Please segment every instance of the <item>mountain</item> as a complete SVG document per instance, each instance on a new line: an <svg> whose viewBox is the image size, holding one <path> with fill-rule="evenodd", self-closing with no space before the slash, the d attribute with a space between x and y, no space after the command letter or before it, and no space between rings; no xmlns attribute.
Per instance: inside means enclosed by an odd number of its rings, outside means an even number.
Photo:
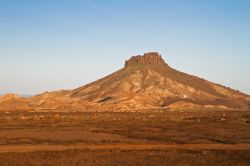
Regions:
<svg viewBox="0 0 250 166"><path fill-rule="evenodd" d="M150 52L143 55L134 56L125 62L125 67L112 74L87 85L71 90L64 90L52 92L46 92L24 100L24 104L28 103L28 107L37 110L43 110L47 109L54 110L113 110L111 111L122 110L149 109L161 108L178 109L200 109L204 108L227 109L248 109L250 106L250 96L215 83L210 82L201 78L181 72L172 68L164 61L159 53L155 52ZM0 99L0 106L2 105ZM12 107L11 103L9 106Z"/></svg>
<svg viewBox="0 0 250 166"><path fill-rule="evenodd" d="M5 94L7 95L0 96L0 110L8 111L25 110L31 110L33 109L29 106L29 102L24 98L14 94Z"/></svg>

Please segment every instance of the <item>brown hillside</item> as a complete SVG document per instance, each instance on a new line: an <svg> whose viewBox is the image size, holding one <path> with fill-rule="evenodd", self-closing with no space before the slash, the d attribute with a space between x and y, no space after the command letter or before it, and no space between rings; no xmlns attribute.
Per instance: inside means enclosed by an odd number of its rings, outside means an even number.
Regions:
<svg viewBox="0 0 250 166"><path fill-rule="evenodd" d="M7 94L3 96L0 96L0 110L8 111L12 111L21 110L19 111L27 110L31 110L33 109L29 106L29 102L26 99L21 97L14 94Z"/></svg>
<svg viewBox="0 0 250 166"><path fill-rule="evenodd" d="M180 108L189 104L188 108L197 107L217 107L229 109L245 109L249 107L250 99L248 95L239 92L194 76L175 70L165 63L160 54L156 52L150 52L143 55L134 56L125 62L125 67L114 73L108 76L89 84L73 90L50 92L45 93L32 97L26 101L33 107L31 108L39 109L82 110L125 110L142 109L161 108L165 107L173 109Z"/></svg>
<svg viewBox="0 0 250 166"><path fill-rule="evenodd" d="M142 56L136 56L127 61L124 68L104 78L85 86L76 89L70 92L70 96L73 98L82 98L80 100L98 103L99 105L110 106L114 108L136 108L140 109L143 108L164 107L179 101L183 101L201 105L224 105L230 107L241 107L249 102L245 99L250 97L244 94L222 86L188 74L175 70L167 65L158 53L147 53Z"/></svg>

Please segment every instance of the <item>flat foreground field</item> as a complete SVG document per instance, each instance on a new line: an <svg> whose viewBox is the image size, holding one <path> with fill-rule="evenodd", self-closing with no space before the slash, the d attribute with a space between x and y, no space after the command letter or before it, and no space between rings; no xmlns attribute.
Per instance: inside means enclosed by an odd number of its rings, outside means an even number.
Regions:
<svg viewBox="0 0 250 166"><path fill-rule="evenodd" d="M7 112L0 112L0 166L12 166L19 165L23 166L36 165L63 165L108 165L171 165L233 165L250 165L250 111L180 111L158 110L149 110L142 112L122 112L118 113L112 112Z"/></svg>

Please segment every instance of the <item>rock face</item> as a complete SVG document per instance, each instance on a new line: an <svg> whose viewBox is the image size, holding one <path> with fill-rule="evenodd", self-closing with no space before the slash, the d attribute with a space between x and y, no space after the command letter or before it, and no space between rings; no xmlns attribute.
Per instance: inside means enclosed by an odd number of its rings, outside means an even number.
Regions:
<svg viewBox="0 0 250 166"><path fill-rule="evenodd" d="M84 86L71 90L66 90L43 93L27 99L25 98L20 98L14 95L10 95L0 98L0 110L25 110L30 108L41 111L43 110L68 111L72 110L93 111L127 111L164 108L173 109L180 109L187 110L194 109L201 110L209 108L210 109L234 109L241 110L244 108L248 109L250 102L250 96L218 84L210 82L204 79L181 72L172 68L166 64L159 53L153 52L145 53L142 57L141 55L132 57L125 63L125 67L117 71L110 75Z"/></svg>
<svg viewBox="0 0 250 166"><path fill-rule="evenodd" d="M166 64L159 53L157 52L147 52L149 53L144 53L143 57L142 55L140 55L131 57L129 60L125 61L125 67L126 67L139 64L146 65L164 65Z"/></svg>

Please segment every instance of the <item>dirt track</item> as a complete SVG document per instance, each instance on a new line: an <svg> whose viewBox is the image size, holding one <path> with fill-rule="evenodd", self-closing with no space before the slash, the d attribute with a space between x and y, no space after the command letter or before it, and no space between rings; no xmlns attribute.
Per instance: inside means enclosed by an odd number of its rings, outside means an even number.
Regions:
<svg viewBox="0 0 250 166"><path fill-rule="evenodd" d="M250 150L250 144L225 144L227 145L219 144L184 144L180 145L174 144L127 144L105 145L86 145L81 144L77 145L68 145L70 146L62 145L4 145L0 146L0 153L19 152L24 152L45 151L52 151L71 150L75 149L80 150L110 150L114 149L127 150L152 150L159 149L157 150L170 149L175 149L196 150Z"/></svg>

